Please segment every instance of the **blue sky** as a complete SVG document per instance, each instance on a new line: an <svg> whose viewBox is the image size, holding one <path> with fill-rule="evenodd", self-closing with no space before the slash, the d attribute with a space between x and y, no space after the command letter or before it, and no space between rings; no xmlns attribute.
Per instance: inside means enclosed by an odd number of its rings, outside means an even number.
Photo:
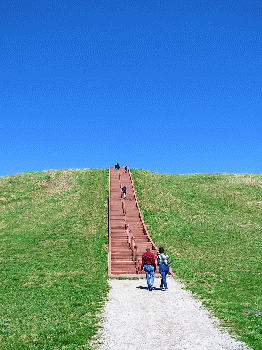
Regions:
<svg viewBox="0 0 262 350"><path fill-rule="evenodd" d="M245 1L231 0L203 1L197 0L103 1L99 0L79 1L2 0L0 7L0 176L51 169L74 168L105 168L116 164L158 172L179 174L224 172L237 173L262 173L262 128L261 124L262 96L262 2L254 0Z"/></svg>

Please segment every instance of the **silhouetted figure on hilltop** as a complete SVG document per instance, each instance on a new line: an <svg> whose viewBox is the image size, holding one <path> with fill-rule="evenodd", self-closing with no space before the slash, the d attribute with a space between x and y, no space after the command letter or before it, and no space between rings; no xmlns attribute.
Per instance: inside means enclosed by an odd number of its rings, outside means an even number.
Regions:
<svg viewBox="0 0 262 350"><path fill-rule="evenodd" d="M120 166L118 162L115 166L115 167L117 174L120 168Z"/></svg>

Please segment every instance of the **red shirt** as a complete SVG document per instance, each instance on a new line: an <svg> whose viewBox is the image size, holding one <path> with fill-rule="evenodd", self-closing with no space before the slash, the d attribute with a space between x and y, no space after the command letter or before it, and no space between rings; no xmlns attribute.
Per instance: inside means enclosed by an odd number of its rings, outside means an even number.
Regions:
<svg viewBox="0 0 262 350"><path fill-rule="evenodd" d="M154 254L149 251L145 252L142 256L142 262L141 266L143 269L144 265L153 265L155 269L156 267Z"/></svg>

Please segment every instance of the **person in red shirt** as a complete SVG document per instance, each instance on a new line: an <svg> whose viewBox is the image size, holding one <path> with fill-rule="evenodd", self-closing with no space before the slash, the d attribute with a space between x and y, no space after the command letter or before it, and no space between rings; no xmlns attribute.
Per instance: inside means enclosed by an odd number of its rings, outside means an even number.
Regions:
<svg viewBox="0 0 262 350"><path fill-rule="evenodd" d="M142 270L144 269L146 276L148 286L148 290L151 291L152 291L154 282L154 273L156 269L156 265L154 256L152 252L151 251L151 247L147 246L146 251L142 256L142 262L141 266Z"/></svg>

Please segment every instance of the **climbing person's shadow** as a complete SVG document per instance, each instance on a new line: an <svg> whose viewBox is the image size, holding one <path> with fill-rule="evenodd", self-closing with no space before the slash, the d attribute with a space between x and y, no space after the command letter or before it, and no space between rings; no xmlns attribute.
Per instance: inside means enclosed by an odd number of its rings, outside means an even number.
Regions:
<svg viewBox="0 0 262 350"><path fill-rule="evenodd" d="M148 290L148 287L142 286L138 286L135 288L140 289ZM161 288L153 287L153 290L161 290Z"/></svg>

